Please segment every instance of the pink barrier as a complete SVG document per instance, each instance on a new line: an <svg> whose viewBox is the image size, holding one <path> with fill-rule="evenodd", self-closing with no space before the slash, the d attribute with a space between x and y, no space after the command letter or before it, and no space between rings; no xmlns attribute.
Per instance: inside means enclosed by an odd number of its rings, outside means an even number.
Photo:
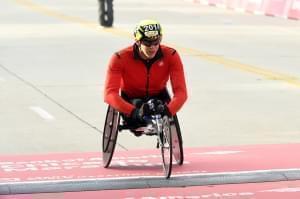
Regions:
<svg viewBox="0 0 300 199"><path fill-rule="evenodd" d="M216 5L224 5L225 4L225 0L208 0L208 4L211 5L215 6Z"/></svg>
<svg viewBox="0 0 300 199"><path fill-rule="evenodd" d="M223 6L229 9L239 10L240 11L244 11L257 14L264 14L270 16L276 16L283 17L291 19L300 19L300 0L203 0L209 4L207 5L218 6ZM200 3L203 1L199 0L191 0L195 3Z"/></svg>
<svg viewBox="0 0 300 199"><path fill-rule="evenodd" d="M264 13L269 16L283 16L284 12L284 10L286 3L287 0L264 0L263 7Z"/></svg>
<svg viewBox="0 0 300 199"><path fill-rule="evenodd" d="M287 17L291 19L300 19L300 0L293 0L289 9L289 12L287 13Z"/></svg>
<svg viewBox="0 0 300 199"><path fill-rule="evenodd" d="M245 11L252 13L262 13L263 11L262 7L263 5L263 0L245 0L246 2L244 7L245 9Z"/></svg>
<svg viewBox="0 0 300 199"><path fill-rule="evenodd" d="M233 9L240 8L241 7L240 4L242 0L226 0L226 4L225 2L226 8Z"/></svg>

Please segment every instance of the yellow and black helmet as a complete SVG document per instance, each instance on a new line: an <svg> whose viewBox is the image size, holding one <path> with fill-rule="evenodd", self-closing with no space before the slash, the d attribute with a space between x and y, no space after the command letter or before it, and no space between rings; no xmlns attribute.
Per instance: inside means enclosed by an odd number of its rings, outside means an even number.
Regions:
<svg viewBox="0 0 300 199"><path fill-rule="evenodd" d="M155 40L159 39L162 35L162 29L160 24L158 21L152 20L146 19L148 20L143 20L139 22L134 31L134 36L136 41L144 40Z"/></svg>

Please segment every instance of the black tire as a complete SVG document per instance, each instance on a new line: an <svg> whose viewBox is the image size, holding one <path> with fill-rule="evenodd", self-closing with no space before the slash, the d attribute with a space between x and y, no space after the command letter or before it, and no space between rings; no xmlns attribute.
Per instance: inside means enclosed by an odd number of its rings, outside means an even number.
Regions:
<svg viewBox="0 0 300 199"><path fill-rule="evenodd" d="M181 132L177 116L176 114L175 116L173 116L170 123L172 136L172 150L174 158L176 161L178 165L182 165L184 161L183 143L182 138Z"/></svg>
<svg viewBox="0 0 300 199"><path fill-rule="evenodd" d="M99 2L99 19L100 25L104 26L105 27L112 27L113 23L113 15L114 17L113 10L113 0L98 0Z"/></svg>
<svg viewBox="0 0 300 199"><path fill-rule="evenodd" d="M106 168L109 166L114 153L115 147L117 141L118 131L118 127L120 119L120 117L119 112L115 110L110 106L108 106L105 122L104 127L102 138L102 151L103 167Z"/></svg>
<svg viewBox="0 0 300 199"><path fill-rule="evenodd" d="M163 169L165 176L167 179L170 178L172 169L172 136L170 126L169 119L166 115L164 118L163 116L162 136L161 140L162 140L161 150L163 165Z"/></svg>

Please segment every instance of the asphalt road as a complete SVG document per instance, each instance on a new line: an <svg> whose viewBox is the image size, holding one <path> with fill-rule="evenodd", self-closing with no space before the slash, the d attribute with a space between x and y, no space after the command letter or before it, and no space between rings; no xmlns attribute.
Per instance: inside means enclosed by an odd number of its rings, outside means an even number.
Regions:
<svg viewBox="0 0 300 199"><path fill-rule="evenodd" d="M300 21L238 13L220 8L209 7L180 0L162 0L142 1L138 0L114 1L115 17L114 28L104 29L98 25L97 0L56 1L36 0L1 0L0 5L0 154L24 154L66 152L100 151L102 130L107 107L103 101L103 85L107 63L112 53L133 43L132 32L136 23L143 18L155 18L162 22L164 33L163 42L179 50L184 62L189 94L189 98L184 108L178 113L186 147L281 143L300 143ZM135 148L151 148L155 146L155 139L151 137L137 138L128 133L120 134L118 142L120 150Z"/></svg>

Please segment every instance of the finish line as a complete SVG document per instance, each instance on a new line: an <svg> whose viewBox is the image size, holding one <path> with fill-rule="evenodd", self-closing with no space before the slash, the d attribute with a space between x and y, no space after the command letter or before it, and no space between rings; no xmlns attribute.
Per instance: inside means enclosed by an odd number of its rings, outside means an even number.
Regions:
<svg viewBox="0 0 300 199"><path fill-rule="evenodd" d="M100 152L82 153L54 154L48 154L17 156L0 156L0 195L43 193L50 193L71 192L105 190L119 190L145 188L159 188L233 184L256 183L300 180L300 153L300 144L289 144L281 145L263 145L220 147L189 148L185 149L185 161L182 166L174 165L170 180L166 180L163 175L161 165L161 158L158 150L148 150L116 151L110 168L104 169L101 164L102 160Z"/></svg>

